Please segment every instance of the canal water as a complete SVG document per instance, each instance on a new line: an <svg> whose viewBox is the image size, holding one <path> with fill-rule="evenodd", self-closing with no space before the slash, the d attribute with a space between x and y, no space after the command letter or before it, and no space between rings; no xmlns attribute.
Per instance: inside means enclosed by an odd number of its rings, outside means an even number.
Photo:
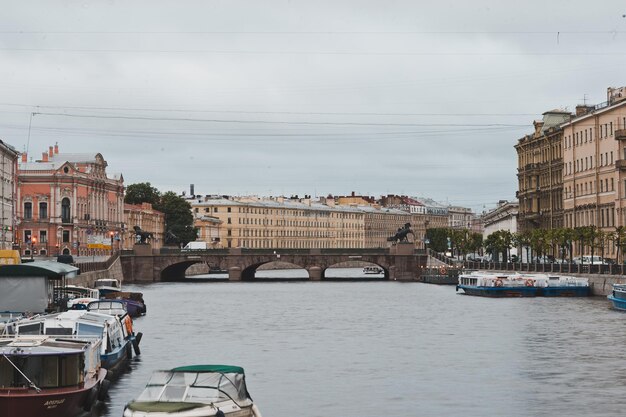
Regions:
<svg viewBox="0 0 626 417"><path fill-rule="evenodd" d="M92 416L121 416L124 404L140 393L153 370L193 364L231 364L245 367L249 391L265 417L497 416L623 416L626 405L626 315L610 309L606 298L564 299L492 299L457 295L453 286L378 281L374 282L269 282L233 283L191 282L125 286L126 290L143 292L149 313L135 321L135 328L144 333L140 356L133 360L130 370L111 387L108 403L92 412ZM263 271L266 276L280 277L301 276L302 271ZM332 275L349 277L360 275L361 270L344 270Z"/></svg>

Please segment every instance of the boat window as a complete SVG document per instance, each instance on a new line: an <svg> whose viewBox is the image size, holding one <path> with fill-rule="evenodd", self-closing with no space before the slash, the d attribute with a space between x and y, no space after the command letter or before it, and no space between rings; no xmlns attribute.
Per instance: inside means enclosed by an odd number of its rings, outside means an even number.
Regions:
<svg viewBox="0 0 626 417"><path fill-rule="evenodd" d="M101 336L103 333L103 326L101 326L90 324L82 323L78 323L77 335L81 336L88 335L92 335Z"/></svg>
<svg viewBox="0 0 626 417"><path fill-rule="evenodd" d="M38 323L22 325L18 326L18 333L22 335L39 335L43 333L43 323Z"/></svg>
<svg viewBox="0 0 626 417"><path fill-rule="evenodd" d="M46 335L72 335L73 333L73 328L48 328L44 331Z"/></svg>
<svg viewBox="0 0 626 417"><path fill-rule="evenodd" d="M160 401L182 401L185 391L187 387L183 385L167 385L163 391L161 396Z"/></svg>
<svg viewBox="0 0 626 417"><path fill-rule="evenodd" d="M84 365L83 364L84 361L82 355L69 355L60 357L61 361L60 372L60 382L59 386L68 386L77 385L83 381L83 375L81 371Z"/></svg>

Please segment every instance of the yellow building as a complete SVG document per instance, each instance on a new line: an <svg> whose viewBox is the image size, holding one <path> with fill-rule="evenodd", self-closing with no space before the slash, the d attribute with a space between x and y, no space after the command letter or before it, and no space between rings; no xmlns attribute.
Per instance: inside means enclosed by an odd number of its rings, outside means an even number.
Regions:
<svg viewBox="0 0 626 417"><path fill-rule="evenodd" d="M137 205L124 204L124 213L126 228L125 232L122 237L121 243L123 249L132 249L136 241L136 236L134 232L134 227L138 226L144 231L152 233L153 237L150 241L153 249L163 248L164 240L165 218L164 213L154 209L150 203L145 202Z"/></svg>

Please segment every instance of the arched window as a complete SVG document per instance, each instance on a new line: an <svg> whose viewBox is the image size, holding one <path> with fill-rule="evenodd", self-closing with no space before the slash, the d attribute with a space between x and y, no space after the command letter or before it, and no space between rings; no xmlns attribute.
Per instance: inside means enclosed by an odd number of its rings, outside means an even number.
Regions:
<svg viewBox="0 0 626 417"><path fill-rule="evenodd" d="M63 198L61 205L61 211L62 223L70 223L71 221L70 202L69 198Z"/></svg>

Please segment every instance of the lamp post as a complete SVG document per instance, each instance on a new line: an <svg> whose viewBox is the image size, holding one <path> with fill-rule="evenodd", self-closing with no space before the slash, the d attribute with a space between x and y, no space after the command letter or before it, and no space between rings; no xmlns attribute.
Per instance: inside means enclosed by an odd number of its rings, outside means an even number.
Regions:
<svg viewBox="0 0 626 417"><path fill-rule="evenodd" d="M110 240L111 256L113 253L113 246L114 232L112 231L110 231Z"/></svg>
<svg viewBox="0 0 626 417"><path fill-rule="evenodd" d="M31 240L31 260L33 260L33 256L35 247L37 241L35 237L32 237Z"/></svg>

